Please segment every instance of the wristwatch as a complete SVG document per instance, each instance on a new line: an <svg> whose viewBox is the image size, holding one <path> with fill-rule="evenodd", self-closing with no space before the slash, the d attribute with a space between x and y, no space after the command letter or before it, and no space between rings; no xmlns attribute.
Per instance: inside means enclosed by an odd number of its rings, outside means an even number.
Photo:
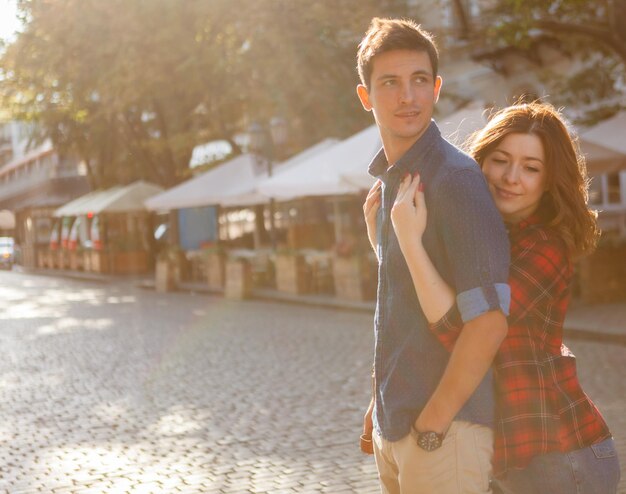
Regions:
<svg viewBox="0 0 626 494"><path fill-rule="evenodd" d="M440 434L433 431L429 431L421 432L417 431L417 444L420 448L428 452L433 451L441 447L443 441L444 435L443 433Z"/></svg>

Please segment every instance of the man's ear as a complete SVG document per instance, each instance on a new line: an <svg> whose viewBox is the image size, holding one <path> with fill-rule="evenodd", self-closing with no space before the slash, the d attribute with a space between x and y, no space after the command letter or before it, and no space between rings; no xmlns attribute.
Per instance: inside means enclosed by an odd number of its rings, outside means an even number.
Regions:
<svg viewBox="0 0 626 494"><path fill-rule="evenodd" d="M360 83L357 87L357 94L360 100L363 107L366 111L371 111L372 109L372 105L370 104L369 97L369 93L366 86Z"/></svg>
<svg viewBox="0 0 626 494"><path fill-rule="evenodd" d="M438 101L443 82L442 78L441 76L437 76L435 80L434 91L434 102L437 103Z"/></svg>

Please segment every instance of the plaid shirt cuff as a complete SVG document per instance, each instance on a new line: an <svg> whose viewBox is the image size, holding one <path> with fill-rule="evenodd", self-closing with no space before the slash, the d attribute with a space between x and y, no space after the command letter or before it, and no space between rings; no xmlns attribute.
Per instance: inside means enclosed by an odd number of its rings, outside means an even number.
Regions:
<svg viewBox="0 0 626 494"><path fill-rule="evenodd" d="M431 332L449 352L451 352L462 329L464 324L460 313L456 304L438 321L428 325Z"/></svg>

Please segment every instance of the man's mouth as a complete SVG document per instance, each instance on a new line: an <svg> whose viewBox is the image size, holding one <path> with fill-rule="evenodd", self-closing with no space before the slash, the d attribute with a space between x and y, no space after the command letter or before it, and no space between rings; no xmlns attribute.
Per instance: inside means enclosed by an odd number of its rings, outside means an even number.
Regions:
<svg viewBox="0 0 626 494"><path fill-rule="evenodd" d="M419 111L405 111L396 113L397 118L398 117L405 118L417 117L419 115Z"/></svg>

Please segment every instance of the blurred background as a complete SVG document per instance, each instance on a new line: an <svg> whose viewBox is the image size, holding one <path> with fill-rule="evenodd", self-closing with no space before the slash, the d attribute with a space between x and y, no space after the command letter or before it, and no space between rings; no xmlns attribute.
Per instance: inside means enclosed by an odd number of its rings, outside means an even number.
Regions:
<svg viewBox="0 0 626 494"><path fill-rule="evenodd" d="M362 110L355 95L357 46L373 16L411 17L437 35L444 86L435 117L446 135L458 144L485 123L491 109L522 100L542 99L564 108L585 154L591 180L590 203L599 210L603 236L599 252L577 264L576 297L586 302L608 302L626 299L626 1L532 0L211 0L0 0L0 235L7 246L4 266L103 274L138 274L153 277L156 288L167 290L186 284L200 284L239 298L256 289L366 301L374 297L376 266L368 247L360 205L371 182L365 170L381 144L370 115Z"/></svg>

